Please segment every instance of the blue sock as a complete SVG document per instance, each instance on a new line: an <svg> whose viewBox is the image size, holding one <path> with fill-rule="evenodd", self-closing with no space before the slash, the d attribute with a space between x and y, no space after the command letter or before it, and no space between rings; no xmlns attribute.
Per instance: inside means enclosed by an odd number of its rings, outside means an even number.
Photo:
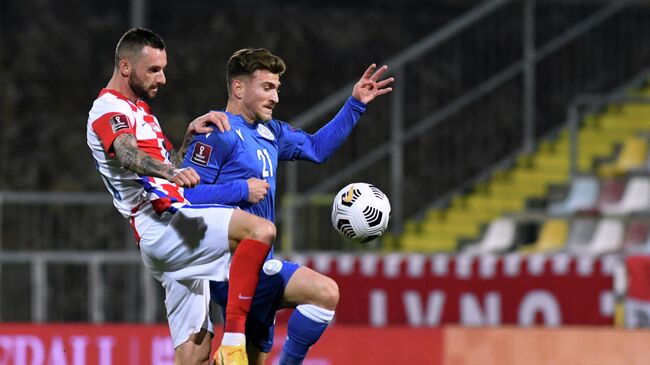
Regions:
<svg viewBox="0 0 650 365"><path fill-rule="evenodd" d="M327 310L313 305L299 305L293 312L288 322L288 335L280 358L279 365L301 365L310 347L317 342L333 317L334 311Z"/></svg>

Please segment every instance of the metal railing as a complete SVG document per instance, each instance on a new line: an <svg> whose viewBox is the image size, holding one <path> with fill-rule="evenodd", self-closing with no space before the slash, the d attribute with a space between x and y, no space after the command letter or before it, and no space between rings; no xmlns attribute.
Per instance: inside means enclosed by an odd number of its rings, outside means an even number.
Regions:
<svg viewBox="0 0 650 365"><path fill-rule="evenodd" d="M105 192L92 193L72 192L32 192L0 191L0 250L46 250L55 249L104 250L122 250L133 247L135 243L133 234L127 221L114 208L109 194Z"/></svg>
<svg viewBox="0 0 650 365"><path fill-rule="evenodd" d="M161 305L160 286L143 267L128 221L117 212L108 193L38 192L14 192L2 191L0 195L0 320L44 322L49 321L86 321L97 323L108 321L154 323L164 319L164 310ZM121 288L107 295L106 286ZM30 303L24 306L16 306L15 303Z"/></svg>
<svg viewBox="0 0 650 365"><path fill-rule="evenodd" d="M160 310L160 286L142 265L138 250L120 252L100 251L79 252L75 251L0 251L0 267L4 268L9 265L28 265L28 270L22 275L18 275L19 270L4 270L10 277L4 277L2 295L6 298L15 298L30 292L32 297L25 298L29 305L29 315L22 319L38 323L67 320L102 323L108 320L106 313L109 306L116 307L117 297L125 290L111 290L111 294L107 295L108 274L101 269L110 266L131 266L135 275L121 275L117 283L113 283L113 287L126 287L130 284L134 286L133 292L139 293L123 304L120 313L111 321L153 323L160 320L161 312L164 317L164 310ZM54 275L55 265L61 265L69 267L81 267L80 274L71 275L69 285L73 289L59 291L48 279ZM9 317L14 320L21 315L12 312L11 308L0 307L0 322L10 311ZM72 300L68 295L85 291L86 296ZM54 312L62 310L75 312L71 319L64 314ZM126 284L136 276L138 282ZM12 291L9 282L17 283ZM87 313L80 313L79 308L85 308Z"/></svg>
<svg viewBox="0 0 650 365"><path fill-rule="evenodd" d="M412 128L404 134L404 114L403 109L405 65L421 57L427 52L437 47L447 40L490 14L512 0L491 0L479 5L451 23L406 49L384 63L390 66L390 73L395 76L394 91L390 95L390 140L383 143L360 158L353 164L322 181L317 185L302 193L297 192L298 169L296 164L287 165L286 190L286 197L283 201L284 216L283 227L282 248L285 252L293 250L295 235L293 231L296 226L296 209L306 203L315 195L319 195L331 190L348 178L356 171L372 165L387 155L391 155L390 168L391 187L389 194L391 198L391 226L394 233L398 233L402 225L402 202L401 198L403 171L403 145L419 133L421 129L427 129L445 116L434 118L432 123L425 120L417 124L421 127ZM297 128L305 128L324 118L326 114L342 104L349 95L354 83L353 81L310 109L296 117L294 124ZM449 111L453 112L456 106L452 104Z"/></svg>
<svg viewBox="0 0 650 365"><path fill-rule="evenodd" d="M391 186L388 191L393 209L391 216L391 229L394 234L400 233L404 216L420 212L428 206L421 201L429 201L428 205L441 204L439 199L464 181L470 181L494 164L510 161L519 153L533 151L537 137L562 124L555 114L549 113L541 123L536 123L542 108L549 107L549 99L565 98L550 106L561 111L573 95L580 94L587 90L604 90L625 80L626 74L616 80L596 75L575 81L571 88L561 84L556 90L539 83L540 72L554 75L555 70L547 64L562 58L572 58L566 52L573 51L573 44L589 43L583 39L593 32L604 33L616 16L621 14L632 1L609 2L579 17L558 34L543 34L544 43L537 47L537 0L518 2L496 0L485 2L386 62L396 79L395 86L388 105L373 123L389 131L387 138L379 141L364 153L356 153L352 163L342 163L315 178L311 168L293 163L286 166L287 171L281 220L282 248L285 252L304 248L304 242L333 240L331 235L309 234L314 221L323 221L328 212L314 213L307 212L314 197L324 197L354 179L374 179ZM511 22L520 22L521 38L520 56L501 66L494 66L495 73L483 74L474 85L434 110L432 101L425 103L429 110L418 120L404 111L413 107L404 103L407 96L417 94L406 81L413 80L413 64L437 61L429 55L467 32L477 32L475 27L508 10ZM434 134L456 121L467 122L467 113L479 113L487 107L475 107L481 103L502 103L509 114L519 113L519 122L509 121L514 117L489 109L495 126L475 128L489 134L492 127L495 137L502 133L520 138L518 143L510 137L506 147L485 146L497 152L486 151L480 169L450 170L448 175L455 175L454 180L438 184L443 188L415 192L424 195L414 202L405 175L415 169L431 170L430 165L410 163L407 149L420 143L429 144L435 140ZM295 119L294 126L308 128L342 104L352 88L351 82ZM453 156L459 164L477 164L473 159L481 156L475 154L461 160ZM572 81L577 70L566 72L567 83ZM416 211L404 212L403 205L418 206ZM632 65L619 73L639 72ZM546 93L543 99L537 100L540 89ZM329 243L321 242L315 247L326 248ZM371 171L380 164L381 172ZM627 62L622 54L618 63ZM507 122L499 124L499 117ZM345 249L354 248L343 243ZM587 58L576 62L589 62ZM511 129L519 124L516 132ZM558 73L558 79L566 75Z"/></svg>
<svg viewBox="0 0 650 365"><path fill-rule="evenodd" d="M629 91L632 89L637 89L643 86L650 78L650 69L646 69L638 75L617 89L610 93L605 95L579 95L574 100L567 108L567 119L564 125L568 128L569 134L569 170L570 176L574 177L579 174L578 163L579 154L578 133L580 121L587 115L596 113L602 110L608 105L626 103L635 103L650 104L650 97L630 95Z"/></svg>

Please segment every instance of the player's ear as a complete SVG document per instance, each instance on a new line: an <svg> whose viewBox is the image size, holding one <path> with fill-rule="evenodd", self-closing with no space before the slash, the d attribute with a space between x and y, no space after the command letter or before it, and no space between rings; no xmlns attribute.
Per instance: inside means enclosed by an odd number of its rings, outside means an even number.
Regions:
<svg viewBox="0 0 650 365"><path fill-rule="evenodd" d="M232 81L231 90L232 88L232 93L236 99L241 100L243 97L245 89L245 86L241 79L235 79Z"/></svg>
<svg viewBox="0 0 650 365"><path fill-rule="evenodd" d="M129 76L131 72L132 65L130 63L127 59L121 59L118 64L119 70L120 73L122 77L129 77Z"/></svg>

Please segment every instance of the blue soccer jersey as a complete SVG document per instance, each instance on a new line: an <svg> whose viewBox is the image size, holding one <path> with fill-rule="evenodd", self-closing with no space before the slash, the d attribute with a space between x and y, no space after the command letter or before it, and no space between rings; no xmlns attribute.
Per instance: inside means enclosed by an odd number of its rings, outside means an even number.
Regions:
<svg viewBox="0 0 650 365"><path fill-rule="evenodd" d="M193 167L201 177L201 185L184 191L185 198L194 204L213 203L235 205L251 213L275 222L275 199L277 168L279 160L305 160L322 164L338 149L353 129L367 106L351 96L334 118L313 135L294 128L284 122L277 120L249 123L240 116L227 113L232 130L222 133L217 131L195 136L187 151L183 165ZM284 261L277 271L270 273L262 269L246 325L246 338L264 352L269 352L273 343L275 313L279 308L286 284L300 265ZM248 185L246 180L252 177L266 180L270 187L266 196L257 204L248 203ZM227 302L228 282L210 282L211 298L224 308ZM300 325L301 329L307 333L321 333L327 324L317 323L312 326ZM266 260L273 258L272 249Z"/></svg>
<svg viewBox="0 0 650 365"><path fill-rule="evenodd" d="M222 133L218 131L195 136L187 151L183 165L193 167L201 177L201 184L194 188L185 190L185 196L192 204L217 203L237 206L251 213L275 222L275 199L277 166L279 160L305 160L317 163L323 163L339 148L356 124L366 107L364 103L350 97L334 118L313 135L295 128L284 122L274 119L267 122L249 123L240 116L227 113L232 130ZM265 180L271 185L265 199L256 204L249 204L247 179L252 177Z"/></svg>

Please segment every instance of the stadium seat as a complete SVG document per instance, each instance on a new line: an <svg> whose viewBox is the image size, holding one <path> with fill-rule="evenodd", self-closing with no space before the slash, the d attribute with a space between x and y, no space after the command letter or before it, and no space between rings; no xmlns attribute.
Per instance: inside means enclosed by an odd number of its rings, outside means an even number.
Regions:
<svg viewBox="0 0 650 365"><path fill-rule="evenodd" d="M606 177L619 176L623 175L628 172L635 170L639 170L645 167L648 151L648 143L644 137L637 136L633 136L627 138L624 142L621 150L616 159L610 163L601 165L599 169L599 174Z"/></svg>
<svg viewBox="0 0 650 365"><path fill-rule="evenodd" d="M563 219L549 219L543 223L543 224L538 237L536 241L529 245L522 246L519 250L520 253L529 254L549 252L558 251L564 248L564 246L567 240L569 226L567 221Z"/></svg>
<svg viewBox="0 0 650 365"><path fill-rule="evenodd" d="M598 223L595 229L595 231L589 243L587 244L585 253L596 256L619 251L623 247L624 229L624 225L622 220L617 218L603 218Z"/></svg>
<svg viewBox="0 0 650 365"><path fill-rule="evenodd" d="M621 199L617 202L604 204L601 208L601 213L608 215L624 215L632 213L642 212L650 210L650 178L646 177L632 177L628 182L626 186Z"/></svg>
<svg viewBox="0 0 650 365"><path fill-rule="evenodd" d="M625 187L625 180L620 178L615 178L613 179L606 179L603 181L601 181L601 187L598 199L597 208L600 212L604 206L605 206L614 204L620 200L623 194Z"/></svg>
<svg viewBox="0 0 650 365"><path fill-rule="evenodd" d="M623 241L623 250L628 253L634 253L647 252L649 247L648 242L650 230L650 223L646 220L636 219L632 219L628 221Z"/></svg>
<svg viewBox="0 0 650 365"><path fill-rule="evenodd" d="M592 218L576 218L571 222L569 234L566 246L566 251L572 253L580 253L585 252L588 244L591 240L593 236L596 223L596 219Z"/></svg>
<svg viewBox="0 0 650 365"><path fill-rule="evenodd" d="M485 233L480 241L469 245L462 251L466 254L470 254L477 255L491 253L501 253L506 251L511 247L514 242L516 227L515 221L511 218L504 217L492 221L488 226Z"/></svg>
<svg viewBox="0 0 650 365"><path fill-rule="evenodd" d="M573 180L571 184L570 190L566 198L562 201L551 204L548 208L548 213L552 215L568 215L573 214L579 211L584 211L593 210L595 207L597 202L599 189L599 183L597 177L578 177Z"/></svg>

